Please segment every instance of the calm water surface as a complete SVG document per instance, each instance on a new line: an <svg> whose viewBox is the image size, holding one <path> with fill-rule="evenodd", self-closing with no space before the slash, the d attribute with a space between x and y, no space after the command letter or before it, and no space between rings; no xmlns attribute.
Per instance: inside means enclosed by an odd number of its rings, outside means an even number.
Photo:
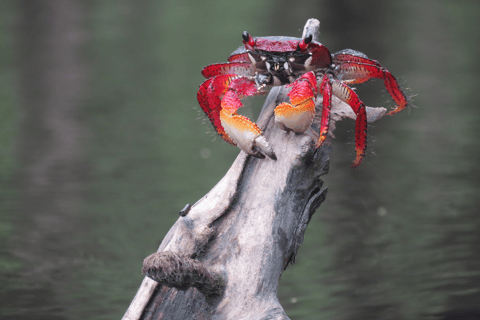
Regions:
<svg viewBox="0 0 480 320"><path fill-rule="evenodd" d="M289 267L282 276L278 295L291 319L407 319L480 319L480 220L479 118L477 78L480 68L478 49L480 5L470 2L380 3L376 1L306 1L302 7L287 1L243 1L240 5L213 1L193 2L80 1L76 0L31 2L26 1L5 1L0 4L0 208L0 319L118 319L124 314L142 279L141 266L144 257L155 251L182 207L203 197L226 172L239 151L216 138L196 103L196 91L202 80L200 70L206 64L222 61L241 44L241 33L246 29L253 35L278 35L299 36L306 20L314 16L322 21L321 39L333 52L346 48L359 49L389 68L414 99L409 110L369 127L369 150L365 163L355 171L348 168L353 156L353 121L338 123L328 175L323 178L330 189L326 200L313 217L295 265ZM360 97L370 106L393 106L380 80L357 87ZM245 113L255 118L264 97L246 102Z"/></svg>

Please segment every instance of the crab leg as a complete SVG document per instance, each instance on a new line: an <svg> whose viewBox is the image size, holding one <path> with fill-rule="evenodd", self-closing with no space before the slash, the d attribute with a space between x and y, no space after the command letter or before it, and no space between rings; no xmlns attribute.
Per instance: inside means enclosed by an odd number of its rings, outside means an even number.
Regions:
<svg viewBox="0 0 480 320"><path fill-rule="evenodd" d="M229 62L250 62L247 51L243 53L235 54L230 56L228 59Z"/></svg>
<svg viewBox="0 0 480 320"><path fill-rule="evenodd" d="M224 140L233 145L237 145L227 134L221 124L220 118L221 102L220 96L221 92L219 93L214 92L213 82L215 81L215 78L210 78L205 81L201 84L197 94L197 99L202 109L208 117L217 132Z"/></svg>
<svg viewBox="0 0 480 320"><path fill-rule="evenodd" d="M350 54L339 54L334 57L334 62L340 64L338 71L339 77L345 83L350 84L363 83L373 78L384 79L384 84L387 90L396 104L396 108L392 110L386 115L393 115L403 110L408 105L408 100L394 76L386 69L381 66L377 61Z"/></svg>
<svg viewBox="0 0 480 320"><path fill-rule="evenodd" d="M332 92L332 88L329 76L325 73L320 87L320 91L323 97L322 109L322 113L319 139L316 144L316 148L320 147L323 143L328 135L330 119L331 101Z"/></svg>
<svg viewBox="0 0 480 320"><path fill-rule="evenodd" d="M339 52L335 53L333 59L333 60L335 64L351 63L358 63L371 65L379 67L382 67L378 61L371 59L370 60L367 56L362 53L354 50L349 49Z"/></svg>
<svg viewBox="0 0 480 320"><path fill-rule="evenodd" d="M340 99L349 105L356 114L355 135L355 142L356 158L350 167L354 168L358 167L361 163L364 157L366 151L367 145L367 122L366 111L364 103L360 100L357 94L349 87L345 84L340 81L333 79L330 76L329 80L331 84L332 93Z"/></svg>
<svg viewBox="0 0 480 320"><path fill-rule="evenodd" d="M291 130L297 133L304 133L310 126L312 124L315 113L315 102L317 81L314 72L308 72L291 84L289 86L293 87L291 91L288 93L291 103L282 103L275 108L275 116L276 122L281 124L282 127Z"/></svg>
<svg viewBox="0 0 480 320"><path fill-rule="evenodd" d="M206 78L210 78L218 75L225 74L234 75L249 76L253 76L255 73L251 63L247 62L235 62L233 63L220 63L214 64L204 67L201 73Z"/></svg>

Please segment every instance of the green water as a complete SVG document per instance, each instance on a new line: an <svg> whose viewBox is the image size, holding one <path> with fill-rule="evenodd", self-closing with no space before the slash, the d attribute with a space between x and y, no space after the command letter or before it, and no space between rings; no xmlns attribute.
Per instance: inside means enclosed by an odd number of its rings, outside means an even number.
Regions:
<svg viewBox="0 0 480 320"><path fill-rule="evenodd" d="M324 179L330 190L326 200L313 217L295 264L282 275L278 296L291 319L430 319L432 314L477 309L480 304L479 167L480 149L477 77L480 70L478 51L480 5L473 2L457 2L301 1L253 1L231 2L209 1L83 1L77 0L30 2L25 0L0 2L0 319L118 319L123 315L142 280L141 269L143 258L154 252L186 203L194 203L222 178L239 151L218 139L197 104L196 91L203 80L200 71L207 64L224 61L241 43L241 33L246 29L253 35L276 35L299 36L306 20L313 17L321 20L321 42L334 51L352 47L379 61L394 74L414 100L409 110L369 127L369 149L365 163L355 171L348 167L354 156L352 121L339 122L331 155L330 172ZM380 80L359 86L357 91L368 106L393 106ZM244 113L255 119L265 98L261 97L247 101Z"/></svg>

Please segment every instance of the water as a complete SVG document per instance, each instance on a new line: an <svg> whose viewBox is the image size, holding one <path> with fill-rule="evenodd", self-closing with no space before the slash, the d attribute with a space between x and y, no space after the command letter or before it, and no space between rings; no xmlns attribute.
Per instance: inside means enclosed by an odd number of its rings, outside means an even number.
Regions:
<svg viewBox="0 0 480 320"><path fill-rule="evenodd" d="M326 200L313 217L295 264L282 275L278 296L291 319L447 319L452 313L476 315L480 304L479 203L479 126L478 91L475 87L479 66L477 51L479 5L472 3L419 3L407 0L400 4L371 1L317 1L301 7L286 1L232 4L208 2L200 4L184 2L140 3L134 1L88 2L69 0L32 4L27 1L3 1L1 7L0 60L0 319L114 319L122 316L140 284L142 259L155 250L185 204L197 201L223 176L239 150L217 140L196 102L196 91L202 80L199 70L206 64L222 61L241 44L241 33L246 29L253 35L299 35L307 18L315 17L321 20L321 41L333 51L351 47L381 61L415 97L409 110L369 127L369 151L364 165L353 171L348 166L354 157L352 120L339 124L331 156L330 173L324 178L330 190ZM370 106L392 106L380 80L357 87L361 98ZM247 102L246 114L257 116L263 97Z"/></svg>

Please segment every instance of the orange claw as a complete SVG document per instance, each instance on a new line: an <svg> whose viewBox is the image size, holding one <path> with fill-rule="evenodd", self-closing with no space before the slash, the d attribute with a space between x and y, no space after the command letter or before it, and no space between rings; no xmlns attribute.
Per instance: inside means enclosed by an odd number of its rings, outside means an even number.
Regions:
<svg viewBox="0 0 480 320"><path fill-rule="evenodd" d="M246 117L238 114L236 110L243 106L239 94L244 95L251 95L256 94L257 90L251 81L241 77L239 78L231 78L225 93L221 101L219 115L221 125L227 137L248 154L252 155L258 158L265 158L265 154L276 161L276 156L273 150L262 134L262 132L258 126Z"/></svg>
<svg viewBox="0 0 480 320"><path fill-rule="evenodd" d="M248 119L248 118L238 114L234 110L232 114L228 108L225 108L220 111L220 118L222 126L229 137L243 150L248 154L252 155L258 158L265 158L265 154L276 161L276 156L273 150L262 134L262 132L257 125Z"/></svg>
<svg viewBox="0 0 480 320"><path fill-rule="evenodd" d="M312 124L315 113L316 80L316 79L313 71L305 74L289 86L294 86L288 95L292 104L283 102L275 108L275 116L276 122L282 125L284 129L288 129L298 133L304 133L310 126Z"/></svg>
<svg viewBox="0 0 480 320"><path fill-rule="evenodd" d="M206 80L200 87L197 96L200 105L214 126L216 130L224 140L233 145L236 145L249 154L259 158L265 158L265 154L271 158L276 160L276 156L271 147L262 134L262 132L257 125L245 117L237 114L237 109L243 106L240 99L246 96L252 96L259 93L254 81L248 77L238 76L235 74L224 74L234 69L242 67L239 63L230 65L215 65L204 68L205 74L212 77Z"/></svg>

